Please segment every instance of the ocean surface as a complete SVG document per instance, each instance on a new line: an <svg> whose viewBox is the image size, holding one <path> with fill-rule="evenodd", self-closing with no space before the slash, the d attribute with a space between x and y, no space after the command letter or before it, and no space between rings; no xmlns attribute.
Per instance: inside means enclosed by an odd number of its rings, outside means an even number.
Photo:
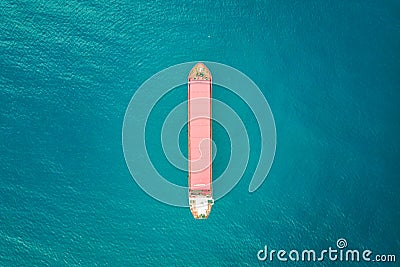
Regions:
<svg viewBox="0 0 400 267"><path fill-rule="evenodd" d="M393 0L371 1L297 1L158 1L88 1L0 0L0 266L212 266L378 266L378 263L333 262L326 259L318 263L300 262L258 261L257 252L263 248L292 250L336 248L336 240L345 238L350 249L370 249L374 254L397 254L397 263L380 264L384 266L400 266L400 2ZM248 107L227 89L214 87L214 96L230 105L244 120L252 147L248 167L240 182L229 194L214 204L209 220L195 221L188 209L169 206L151 198L136 184L125 163L122 145L122 126L125 112L131 98L140 85L154 74L170 66L189 61L213 61L229 65L243 72L257 84L268 101L274 116L277 130L277 149L274 163L263 185L254 194L247 191L260 151L258 124ZM149 153L159 172L185 186L187 175L171 166L162 153L159 128L169 111L187 97L184 87L172 92L157 105L149 123ZM222 126L215 125L214 136L218 151L214 164L214 175L221 174L229 160L230 150L228 136ZM184 128L179 140L185 153L187 139Z"/></svg>

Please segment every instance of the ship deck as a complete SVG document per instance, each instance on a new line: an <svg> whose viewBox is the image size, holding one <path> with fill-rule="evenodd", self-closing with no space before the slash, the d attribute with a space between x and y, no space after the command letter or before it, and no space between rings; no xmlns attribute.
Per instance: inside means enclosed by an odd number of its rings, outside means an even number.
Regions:
<svg viewBox="0 0 400 267"><path fill-rule="evenodd" d="M193 216L197 219L203 219L208 217L213 202L212 197L212 109L212 77L210 72L204 64L198 63L191 71L188 78L188 137L189 177L189 197L191 209Z"/></svg>
<svg viewBox="0 0 400 267"><path fill-rule="evenodd" d="M190 174L190 189L197 190L211 190L211 129L211 81L190 81L189 86L189 154L190 164L189 168Z"/></svg>

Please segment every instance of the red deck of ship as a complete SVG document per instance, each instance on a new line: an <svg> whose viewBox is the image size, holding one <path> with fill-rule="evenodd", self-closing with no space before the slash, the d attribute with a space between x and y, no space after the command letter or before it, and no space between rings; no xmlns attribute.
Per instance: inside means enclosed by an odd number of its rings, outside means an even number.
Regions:
<svg viewBox="0 0 400 267"><path fill-rule="evenodd" d="M199 80L189 80L189 113L189 121L188 125L189 129L189 185L191 190L211 190L212 175L211 156L211 140L212 136L211 123L211 81Z"/></svg>

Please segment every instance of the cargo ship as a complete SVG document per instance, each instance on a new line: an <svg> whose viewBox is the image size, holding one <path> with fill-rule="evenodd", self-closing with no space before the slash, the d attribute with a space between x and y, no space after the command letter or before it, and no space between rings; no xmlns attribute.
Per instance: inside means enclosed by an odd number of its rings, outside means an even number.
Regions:
<svg viewBox="0 0 400 267"><path fill-rule="evenodd" d="M189 203L191 212L195 219L207 219L210 213L214 201L212 195L212 116L212 77L208 68L202 63L197 63L190 72L188 78L188 146L189 172L188 176L189 190Z"/></svg>

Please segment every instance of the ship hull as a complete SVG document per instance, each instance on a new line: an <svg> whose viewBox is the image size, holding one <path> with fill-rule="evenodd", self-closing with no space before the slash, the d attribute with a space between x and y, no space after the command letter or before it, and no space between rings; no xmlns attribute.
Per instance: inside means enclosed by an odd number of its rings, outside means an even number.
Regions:
<svg viewBox="0 0 400 267"><path fill-rule="evenodd" d="M211 210L211 205L213 204L212 193L212 102L212 79L211 74L204 64L199 63L191 71L188 78L188 147L189 169L189 201L192 214L197 219L203 219L207 218Z"/></svg>

